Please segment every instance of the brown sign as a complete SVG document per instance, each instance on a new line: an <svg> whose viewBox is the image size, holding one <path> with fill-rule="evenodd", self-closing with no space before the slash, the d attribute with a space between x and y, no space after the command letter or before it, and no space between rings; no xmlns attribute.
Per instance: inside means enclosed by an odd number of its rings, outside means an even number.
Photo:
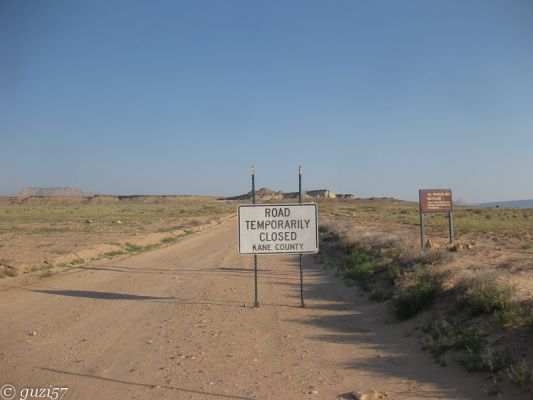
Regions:
<svg viewBox="0 0 533 400"><path fill-rule="evenodd" d="M423 189L419 191L419 200L420 208L421 212L426 213L447 213L452 212L452 194L451 189Z"/></svg>

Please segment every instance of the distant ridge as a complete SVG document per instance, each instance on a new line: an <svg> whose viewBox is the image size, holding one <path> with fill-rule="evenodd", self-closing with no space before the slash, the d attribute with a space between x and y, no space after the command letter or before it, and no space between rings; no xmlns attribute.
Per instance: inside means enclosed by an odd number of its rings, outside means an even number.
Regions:
<svg viewBox="0 0 533 400"><path fill-rule="evenodd" d="M7 195L9 197L18 197L23 198L35 196L52 196L75 197L89 197L95 195L90 193L86 193L77 188L63 187L40 188L36 187L29 187L15 193Z"/></svg>
<svg viewBox="0 0 533 400"><path fill-rule="evenodd" d="M491 207L514 208L533 208L533 199L529 199L531 200L517 200L509 201L493 202L475 204L478 206L483 207Z"/></svg>
<svg viewBox="0 0 533 400"><path fill-rule="evenodd" d="M298 198L298 192L290 192L286 193L279 191L274 191L268 188L262 188L256 191L256 198L262 201L278 200L285 199L291 199ZM303 192L303 198L317 198L334 199L336 198L346 200L353 199L356 197L352 194L337 194L327 189L321 189L317 190L308 190ZM248 192L248 193L236 196L226 197L225 200L248 200L252 198L252 192Z"/></svg>

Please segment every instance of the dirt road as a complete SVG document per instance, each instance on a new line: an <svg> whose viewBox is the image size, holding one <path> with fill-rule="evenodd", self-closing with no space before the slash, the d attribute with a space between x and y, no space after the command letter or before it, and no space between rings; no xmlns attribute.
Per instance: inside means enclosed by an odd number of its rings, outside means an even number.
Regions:
<svg viewBox="0 0 533 400"><path fill-rule="evenodd" d="M482 399L482 377L466 377L464 371L437 366L427 354L422 353L408 325L392 321L383 305L369 302L314 264L312 259L305 257L306 309L299 308L298 258L290 256L260 257L259 308L253 308L253 286L252 257L236 255L236 220L232 219L217 227L164 248L116 261L87 266L28 285L17 285L15 280L0 281L0 386L11 383L17 391L16 399L23 388L69 387L64 399L330 399L355 390L374 390L387 392L389 399Z"/></svg>

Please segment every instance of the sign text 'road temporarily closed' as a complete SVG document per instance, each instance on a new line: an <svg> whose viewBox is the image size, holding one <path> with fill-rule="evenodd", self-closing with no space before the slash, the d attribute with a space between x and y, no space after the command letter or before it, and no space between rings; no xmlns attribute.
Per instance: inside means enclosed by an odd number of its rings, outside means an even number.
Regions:
<svg viewBox="0 0 533 400"><path fill-rule="evenodd" d="M238 209L239 239L239 254L293 254L318 253L318 236L317 209L316 204L307 204L284 204L240 205Z"/></svg>

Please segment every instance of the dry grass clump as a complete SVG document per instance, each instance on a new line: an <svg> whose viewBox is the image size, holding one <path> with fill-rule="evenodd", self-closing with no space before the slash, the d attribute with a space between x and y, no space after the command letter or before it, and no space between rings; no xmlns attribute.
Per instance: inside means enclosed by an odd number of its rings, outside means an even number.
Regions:
<svg viewBox="0 0 533 400"><path fill-rule="evenodd" d="M393 261L404 271L413 271L422 266L435 266L444 264L452 259L452 257L450 253L442 249L434 250L425 250L417 248L413 248L405 245L397 248L396 250L392 255Z"/></svg>
<svg viewBox="0 0 533 400"><path fill-rule="evenodd" d="M431 352L437 361L444 365L443 355L450 350L460 351L468 348L479 350L487 346L488 342L487 338L488 334L486 328L480 324L467 324L459 323L443 319L434 319L428 323L423 327L423 331L426 335L421 339L422 348Z"/></svg>
<svg viewBox="0 0 533 400"><path fill-rule="evenodd" d="M508 367L506 371L509 378L512 382L524 388L532 383L533 383L533 371L524 359L519 363Z"/></svg>
<svg viewBox="0 0 533 400"><path fill-rule="evenodd" d="M420 264L419 269L411 270L410 272L402 274L395 285L396 289L391 301L391 304L394 315L399 319L407 319L416 315L420 312L431 307L439 294L443 294L444 284L451 274L450 270L443 270L433 266L427 266L427 264Z"/></svg>
<svg viewBox="0 0 533 400"><path fill-rule="evenodd" d="M17 275L17 273L16 269L8 267L4 267L0 266L1 270L0 268L0 279L7 277L13 277Z"/></svg>
<svg viewBox="0 0 533 400"><path fill-rule="evenodd" d="M465 278L458 283L457 288L459 305L466 310L472 315L491 314L498 312L504 312L509 311L516 306L515 294L516 292L516 287L507 283L500 281L493 275Z"/></svg>

